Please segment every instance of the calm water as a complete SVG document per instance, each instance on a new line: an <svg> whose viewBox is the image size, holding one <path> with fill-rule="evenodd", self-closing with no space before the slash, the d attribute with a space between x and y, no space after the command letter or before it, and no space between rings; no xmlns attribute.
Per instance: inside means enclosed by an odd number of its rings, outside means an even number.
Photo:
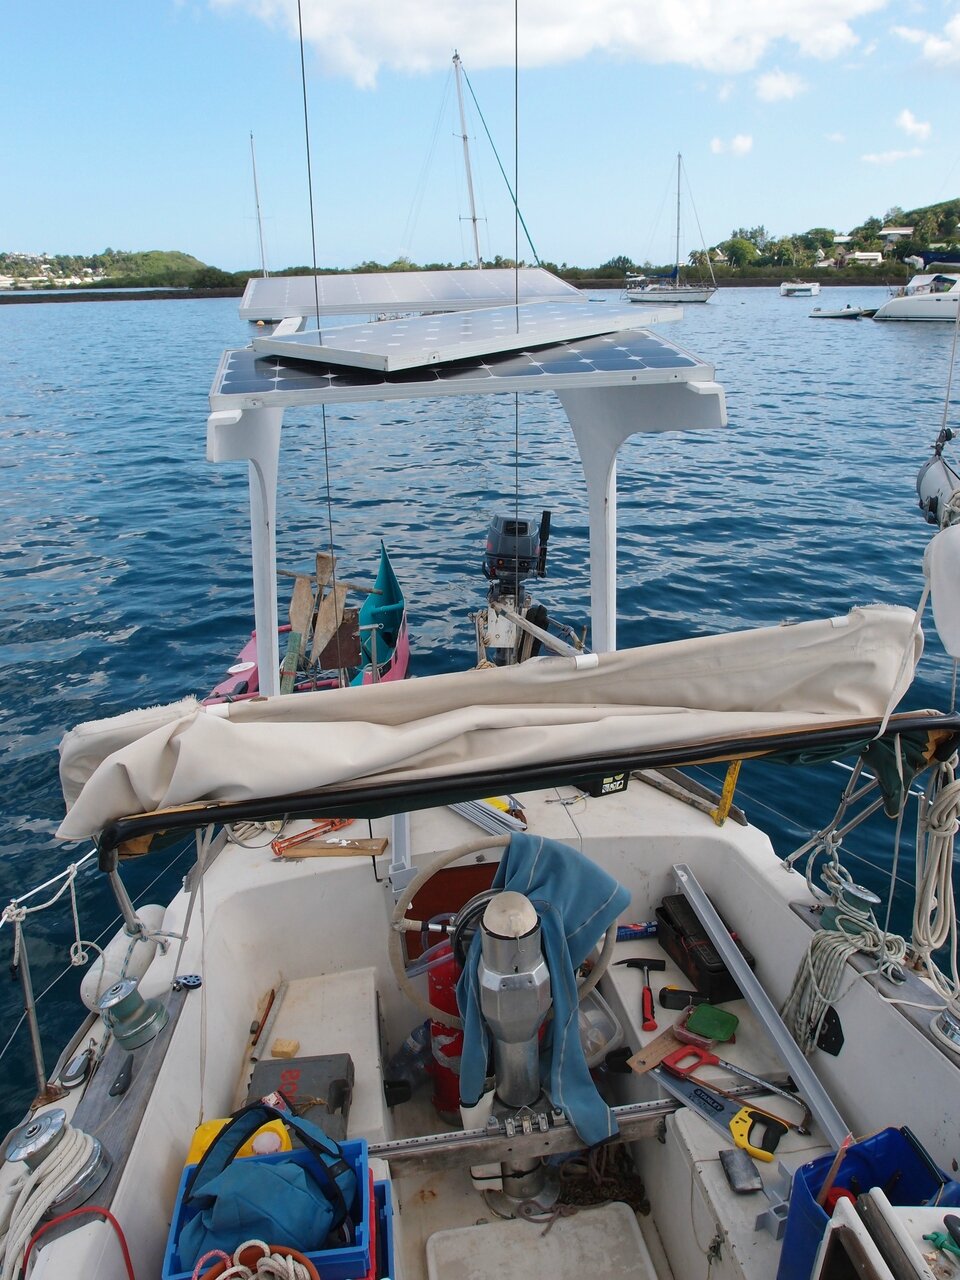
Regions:
<svg viewBox="0 0 960 1280"><path fill-rule="evenodd" d="M83 852L59 846L52 836L61 814L56 748L63 730L79 721L208 690L220 677L251 628L245 465L210 467L203 456L207 394L222 348L249 340L234 300L5 306L0 309L0 585L0 747L4 819L0 832L0 895L19 894ZM919 597L921 556L931 533L916 510L915 477L940 426L952 335L950 327L811 321L811 300L780 298L776 290L731 290L662 331L715 365L727 392L730 425L726 432L652 436L626 444L620 460L619 639L621 646L842 612L853 604L880 600L914 605ZM382 535L407 592L416 674L472 663L472 629L465 616L484 594L479 557L489 514L514 508L514 400L489 397L327 411L335 548L346 577L369 581ZM587 599L586 512L573 440L552 397L530 396L520 404L521 511L553 510L549 576L537 593L556 615L579 622ZM279 519L280 565L304 567L327 539L320 412L290 410L284 435ZM830 816L845 778L836 768L807 773L748 764L737 797L786 853ZM41 990L61 974L70 937L69 913L49 912L31 922L29 936L35 984ZM0 1121L15 1122L32 1094L23 1029L1 1065ZM43 1005L48 1066L76 1020L74 973L60 981ZM165 901L185 868L158 854L124 871L132 893ZM928 647L912 704L944 707L949 663L928 627ZM883 826L849 840L849 853L889 865L891 832ZM825 290L818 305L879 305L885 289ZM0 1049L20 1012L16 985L0 987ZM84 919L85 937L112 930L110 901L101 897ZM0 955L9 961L12 930L2 929ZM858 863L857 878L879 885L883 880ZM767 809L773 804L794 814L789 823Z"/></svg>

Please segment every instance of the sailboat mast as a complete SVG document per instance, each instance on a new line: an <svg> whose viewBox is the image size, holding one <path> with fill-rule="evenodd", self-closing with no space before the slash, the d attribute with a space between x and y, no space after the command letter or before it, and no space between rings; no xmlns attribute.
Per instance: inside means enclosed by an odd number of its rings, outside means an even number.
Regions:
<svg viewBox="0 0 960 1280"><path fill-rule="evenodd" d="M262 223L254 144L254 136L251 130L250 141L255 199L262 277L266 278L268 274L266 266Z"/></svg>
<svg viewBox="0 0 960 1280"><path fill-rule="evenodd" d="M681 154L678 152L677 163L677 200L676 223L676 243L675 266L675 286L679 288L680 278L679 274L680 258L680 225L681 173Z"/></svg>
<svg viewBox="0 0 960 1280"><path fill-rule="evenodd" d="M479 242L478 225L475 203L463 98L461 78L461 61L456 51L453 56L453 62L455 71L460 121L468 195L470 208L470 220L472 224L476 265L478 269L482 269L482 261Z"/></svg>

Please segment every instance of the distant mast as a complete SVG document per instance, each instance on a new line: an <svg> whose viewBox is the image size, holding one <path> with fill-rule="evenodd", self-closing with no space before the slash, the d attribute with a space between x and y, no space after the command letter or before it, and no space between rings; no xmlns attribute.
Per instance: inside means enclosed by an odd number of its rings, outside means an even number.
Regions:
<svg viewBox="0 0 960 1280"><path fill-rule="evenodd" d="M456 80L461 132L463 147L467 186L470 209L470 221L472 225L475 255L477 270L483 267L479 242L478 225L475 203L463 98L461 78L461 61L456 50L453 57Z"/></svg>
<svg viewBox="0 0 960 1280"><path fill-rule="evenodd" d="M257 175L253 132L250 132L250 142L255 199L262 277L267 278L268 272L266 267L262 220Z"/></svg>
<svg viewBox="0 0 960 1280"><path fill-rule="evenodd" d="M677 155L677 198L676 221L676 243L674 284L679 288L680 278L680 242L681 220L681 153Z"/></svg>

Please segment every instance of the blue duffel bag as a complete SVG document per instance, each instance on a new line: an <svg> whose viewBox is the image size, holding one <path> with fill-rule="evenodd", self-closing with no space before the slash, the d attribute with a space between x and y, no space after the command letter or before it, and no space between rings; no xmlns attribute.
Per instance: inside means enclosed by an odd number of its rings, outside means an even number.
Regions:
<svg viewBox="0 0 960 1280"><path fill-rule="evenodd" d="M241 1243L251 1239L287 1245L306 1253L323 1249L331 1232L350 1220L350 1211L357 1194L356 1174L344 1157L340 1146L311 1122L264 1103L254 1103L237 1112L214 1139L196 1167L183 1195L183 1209L194 1214L181 1227L176 1248L182 1263L192 1267L202 1255L215 1248L231 1254ZM293 1160L234 1158L240 1148L263 1124L278 1118L296 1133L313 1159L306 1165Z"/></svg>

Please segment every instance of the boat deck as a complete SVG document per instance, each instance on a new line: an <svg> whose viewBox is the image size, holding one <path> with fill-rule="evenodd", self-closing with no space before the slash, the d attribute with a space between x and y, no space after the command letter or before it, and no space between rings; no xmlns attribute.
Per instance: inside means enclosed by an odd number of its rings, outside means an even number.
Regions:
<svg viewBox="0 0 960 1280"><path fill-rule="evenodd" d="M724 1137L699 1116L682 1107L667 1120L663 1142L648 1138L631 1147L651 1203L651 1214L639 1218L642 1248L635 1250L633 1269L616 1273L669 1280L678 1274L667 1265L665 1255L685 1259L681 1274L697 1275L705 1264L708 1245L720 1229L728 1252L727 1274L747 1280L764 1280L775 1273L780 1249L773 1231L756 1228L757 1218L772 1209L766 1192L737 1195L729 1187L718 1157ZM356 1080L347 1136L373 1142L450 1131L432 1107L428 1081L407 1101L388 1110L383 1096L375 970L360 969L291 981L286 986L268 1038L298 1041L298 1056L347 1052L354 1059ZM489 1264L513 1238L473 1184L468 1167L411 1168L408 1164L391 1172L396 1242L404 1280L425 1280L443 1274L453 1258L475 1258L462 1275L482 1280L489 1275L531 1275L532 1257L524 1251L520 1271L490 1271ZM634 1052L650 1045L682 1015L656 1004L657 1031L642 1031L640 1007L643 971L613 964L598 987L623 1029L624 1041ZM723 1004L740 1019L734 1041L715 1047L722 1058L781 1084L786 1075L764 1030L744 1000ZM782 1138L773 1163L763 1166L765 1187L775 1202L779 1163L790 1171L830 1149L820 1135L801 1135L792 1130ZM578 1226L579 1214L555 1222L542 1263L552 1271L556 1258L588 1256L592 1209ZM670 1098L652 1075L603 1073L598 1077L609 1101L618 1104ZM801 1117L800 1108L771 1093L750 1101L793 1124ZM718 1067L702 1067L697 1075L706 1083L726 1090L744 1085L743 1079ZM618 944L616 959L664 955L654 939ZM655 994L664 986L688 987L689 979L668 959L664 971L650 975ZM520 1223L509 1231L525 1233L528 1245L540 1239L543 1224ZM489 1238L495 1252L489 1256L477 1228L497 1223ZM613 1226L622 1233L625 1221L619 1216ZM678 1197L684 1201L685 1212L677 1214ZM247 1073L240 1084L245 1098ZM625 1204L616 1213L633 1213Z"/></svg>

